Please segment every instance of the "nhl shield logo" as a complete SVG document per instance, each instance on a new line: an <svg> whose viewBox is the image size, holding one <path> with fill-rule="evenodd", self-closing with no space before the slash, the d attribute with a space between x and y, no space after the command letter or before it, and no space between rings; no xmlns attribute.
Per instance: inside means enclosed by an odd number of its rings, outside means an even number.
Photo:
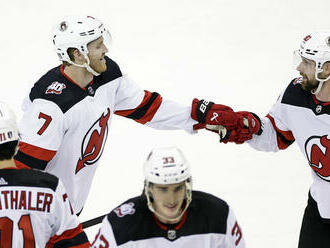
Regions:
<svg viewBox="0 0 330 248"><path fill-rule="evenodd" d="M308 160L309 164L312 169L318 176L324 180L329 181L330 181L330 140L327 135L323 135L325 136L313 136L308 139L305 144L305 153Z"/></svg>
<svg viewBox="0 0 330 248"><path fill-rule="evenodd" d="M322 105L317 105L316 110L315 108L316 113L320 113L322 110Z"/></svg>
<svg viewBox="0 0 330 248"><path fill-rule="evenodd" d="M169 230L168 229L167 236L169 240L174 240L176 237L176 230Z"/></svg>

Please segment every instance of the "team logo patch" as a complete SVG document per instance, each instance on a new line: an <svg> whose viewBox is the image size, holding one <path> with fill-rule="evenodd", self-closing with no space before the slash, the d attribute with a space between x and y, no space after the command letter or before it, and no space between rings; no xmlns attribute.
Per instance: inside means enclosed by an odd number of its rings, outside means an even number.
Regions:
<svg viewBox="0 0 330 248"><path fill-rule="evenodd" d="M327 181L330 181L330 140L327 135L323 135L325 136L313 136L308 139L305 144L305 153L308 160L309 164L315 173L321 178Z"/></svg>
<svg viewBox="0 0 330 248"><path fill-rule="evenodd" d="M130 203L126 203L122 205L115 209L114 210L114 211L118 217L124 217L126 215L132 215L134 214L136 210L134 208L134 203L132 202L128 202Z"/></svg>
<svg viewBox="0 0 330 248"><path fill-rule="evenodd" d="M108 132L108 121L110 117L110 110L108 107L106 115L104 112L101 116L92 126L88 131L85 136L82 143L81 148L81 156L78 160L75 173L77 173L86 166L96 163L101 156L103 152L104 146L107 138Z"/></svg>
<svg viewBox="0 0 330 248"><path fill-rule="evenodd" d="M295 79L293 83L294 85L299 84L301 84L303 81L303 77L299 77Z"/></svg>
<svg viewBox="0 0 330 248"><path fill-rule="evenodd" d="M64 83L60 83L56 81L57 82L54 82L50 85L48 86L46 92L44 93L49 94L61 94L64 88L65 90L66 86Z"/></svg>
<svg viewBox="0 0 330 248"><path fill-rule="evenodd" d="M313 37L310 36L312 35L307 35L303 40L306 42Z"/></svg>

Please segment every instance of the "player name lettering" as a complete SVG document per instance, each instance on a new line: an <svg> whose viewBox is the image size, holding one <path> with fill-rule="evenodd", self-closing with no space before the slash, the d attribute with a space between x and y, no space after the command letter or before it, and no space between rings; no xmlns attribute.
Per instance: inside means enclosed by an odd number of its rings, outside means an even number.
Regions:
<svg viewBox="0 0 330 248"><path fill-rule="evenodd" d="M6 141L7 140L6 135L5 133L0 133L0 141Z"/></svg>
<svg viewBox="0 0 330 248"><path fill-rule="evenodd" d="M4 190L0 192L0 210L6 209L17 210L28 210L46 212L50 212L50 208L53 201L53 195L49 193L33 191L17 190Z"/></svg>

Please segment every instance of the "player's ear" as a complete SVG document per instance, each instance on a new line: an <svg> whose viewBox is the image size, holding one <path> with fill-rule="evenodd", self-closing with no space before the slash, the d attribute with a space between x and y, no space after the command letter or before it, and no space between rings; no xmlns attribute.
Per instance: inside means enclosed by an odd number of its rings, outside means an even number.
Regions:
<svg viewBox="0 0 330 248"><path fill-rule="evenodd" d="M85 60L85 58L78 49L74 49L76 50L72 51L72 53L74 60L72 60L79 64L84 62Z"/></svg>
<svg viewBox="0 0 330 248"><path fill-rule="evenodd" d="M323 71L326 75L325 74L326 77L330 75L330 62L326 62L323 66Z"/></svg>

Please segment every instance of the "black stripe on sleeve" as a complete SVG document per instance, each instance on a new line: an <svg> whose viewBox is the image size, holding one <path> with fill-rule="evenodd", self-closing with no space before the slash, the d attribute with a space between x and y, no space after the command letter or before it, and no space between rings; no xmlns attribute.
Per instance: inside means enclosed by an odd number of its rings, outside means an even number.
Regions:
<svg viewBox="0 0 330 248"><path fill-rule="evenodd" d="M282 142L288 146L290 146L293 142L294 144L295 139L291 140L286 139L284 135L282 133L278 132L276 132L278 137L280 138Z"/></svg>
<svg viewBox="0 0 330 248"><path fill-rule="evenodd" d="M32 168L38 169L40 170L44 170L46 167L48 163L48 161L44 161L44 160L37 159L24 153L20 151L19 150L14 159Z"/></svg>
<svg viewBox="0 0 330 248"><path fill-rule="evenodd" d="M130 118L134 120L137 120L143 117L159 95L157 92L152 92L152 94L148 102L143 106L139 108L138 108L132 113L124 117Z"/></svg>
<svg viewBox="0 0 330 248"><path fill-rule="evenodd" d="M85 233L86 232L81 232L81 233L71 239L65 239L58 242L54 244L53 248L67 248L76 246L84 244L89 242L87 237Z"/></svg>

